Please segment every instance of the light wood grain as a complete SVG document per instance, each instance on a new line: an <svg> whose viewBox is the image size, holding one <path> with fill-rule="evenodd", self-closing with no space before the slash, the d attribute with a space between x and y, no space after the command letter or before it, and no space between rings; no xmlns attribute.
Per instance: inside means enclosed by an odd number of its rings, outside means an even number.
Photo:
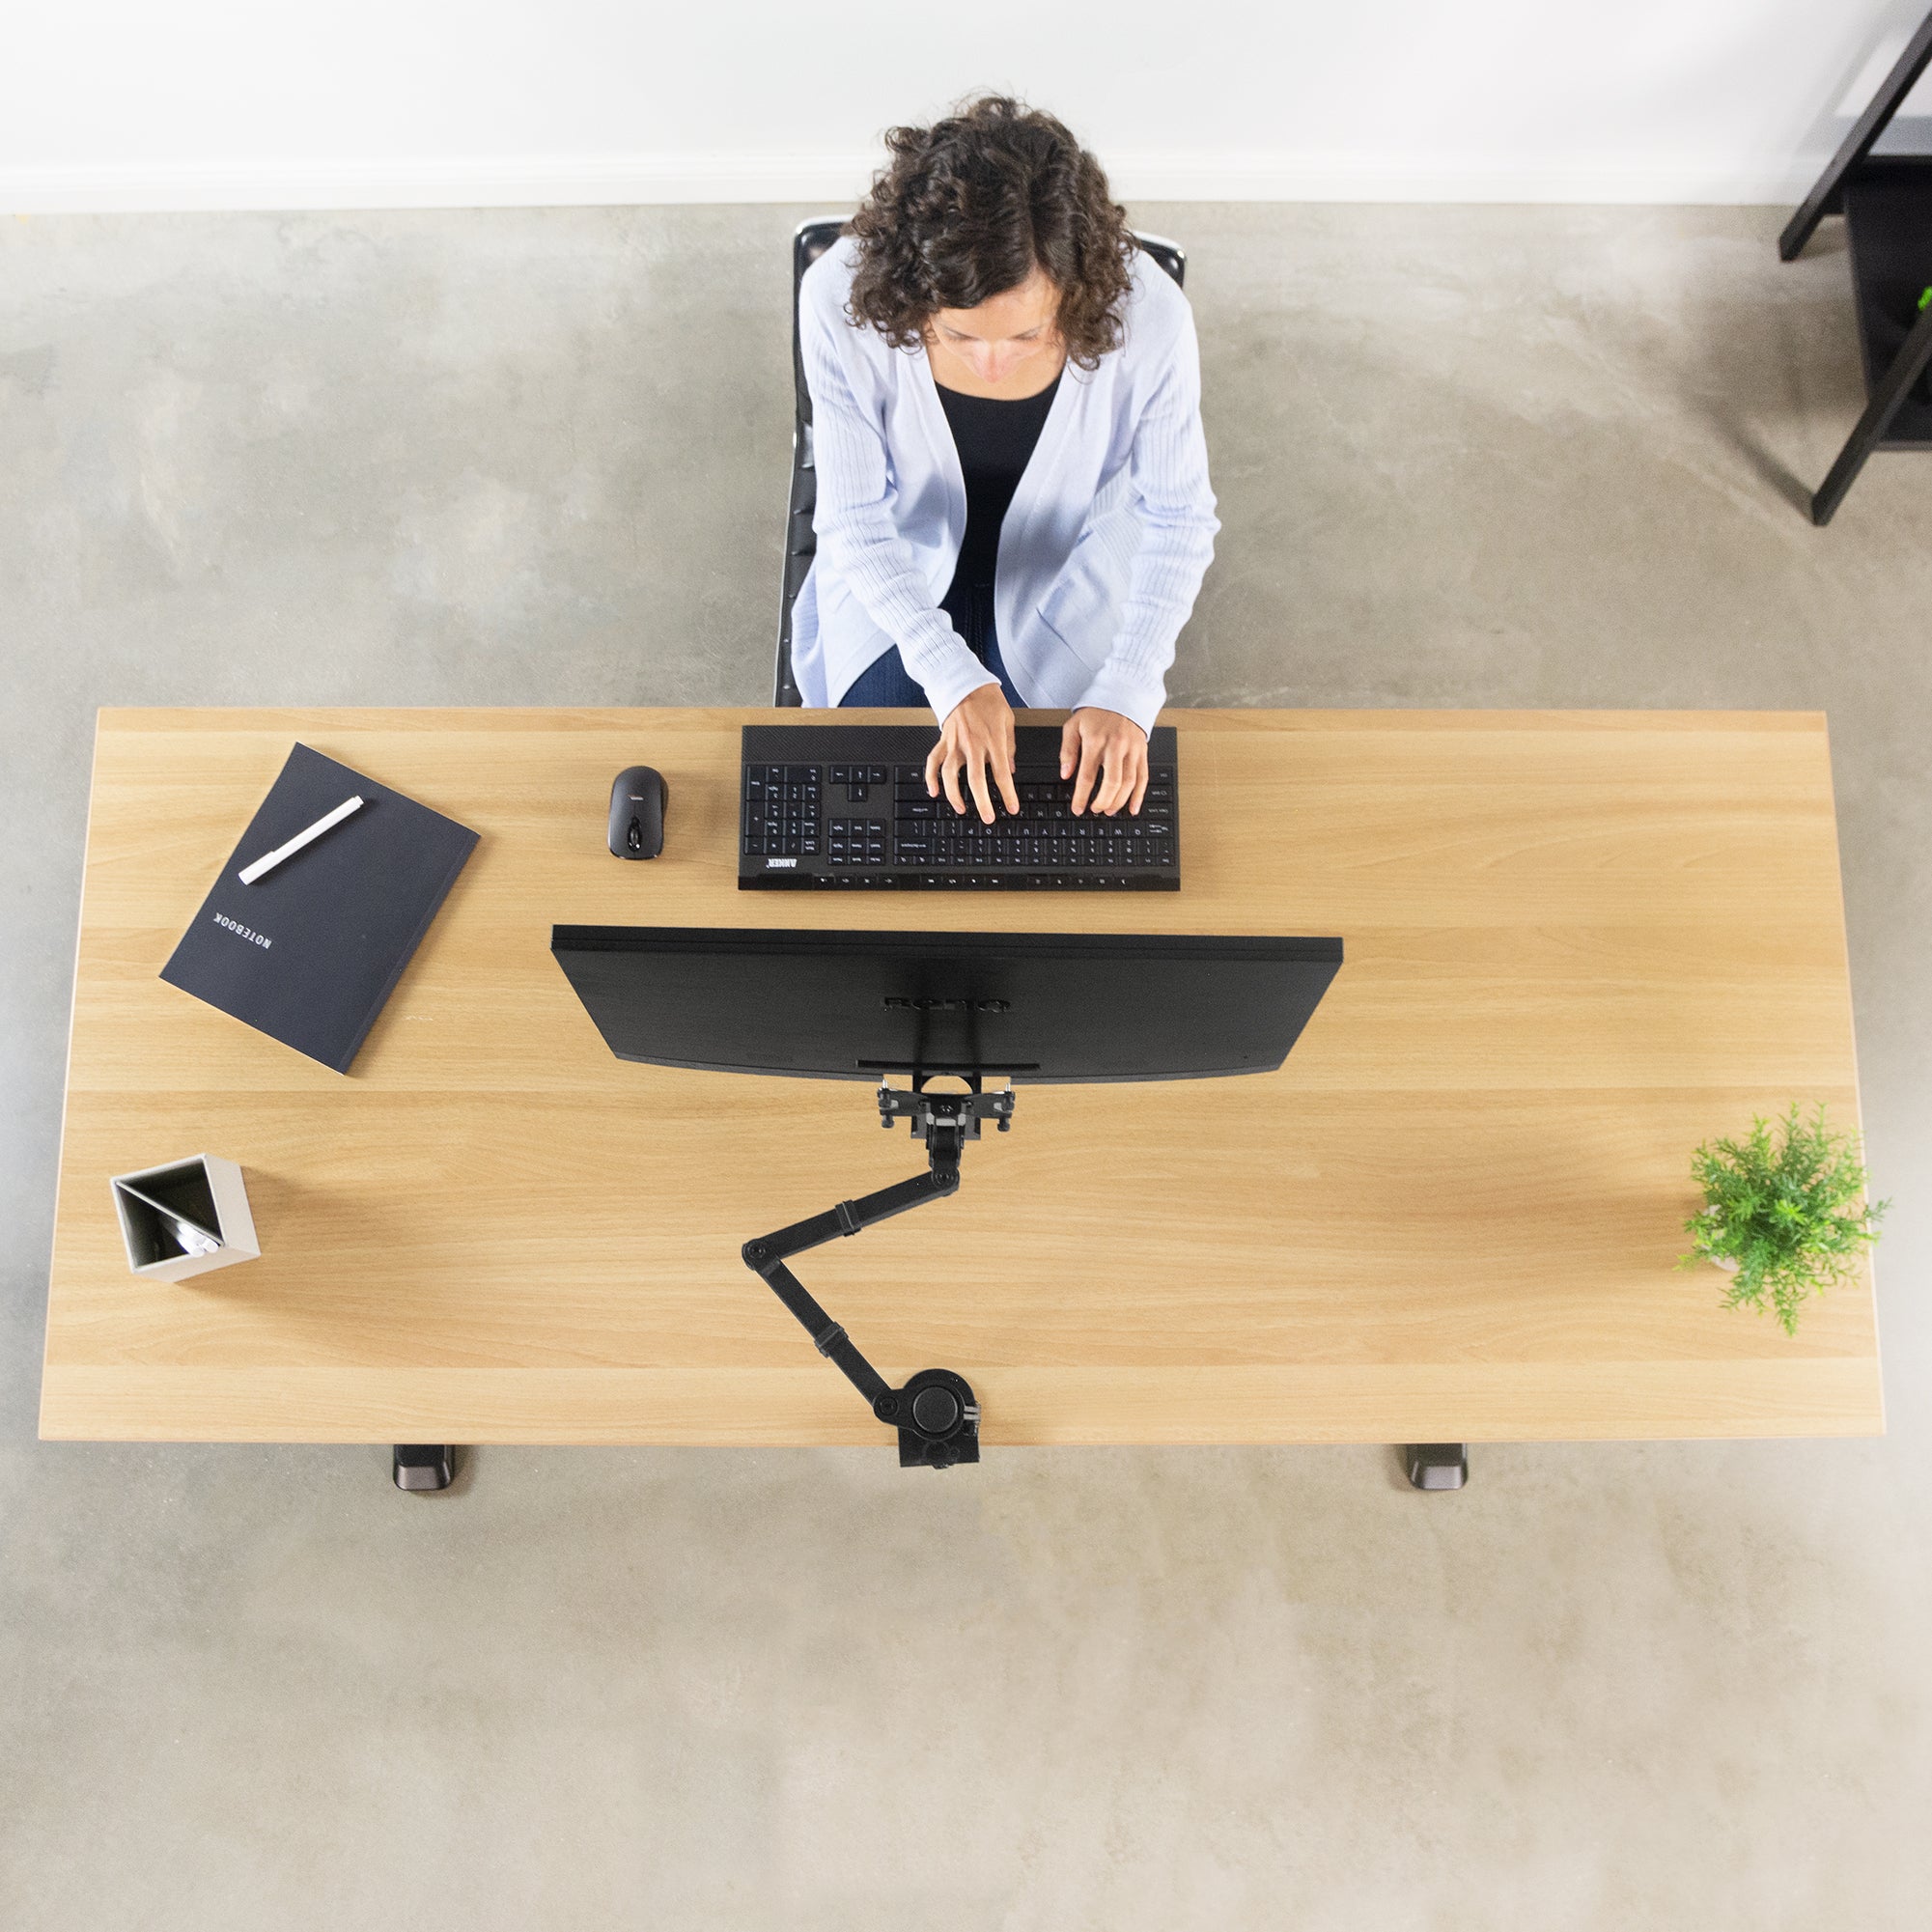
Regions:
<svg viewBox="0 0 1932 1932"><path fill-rule="evenodd" d="M849 1443L887 1439L737 1254L743 1239L916 1169L913 1143L879 1133L860 1085L737 1078L623 1065L608 1055L546 949L551 922L1341 935L1348 962L1286 1067L1264 1078L1106 1089L1022 1088L1014 1132L969 1148L962 1194L804 1258L798 1272L889 1375L944 1363L975 1382L989 1442L1230 1442L1852 1434L1883 1428L1870 1281L1810 1304L1797 1339L1718 1306L1718 1276L1677 1273L1693 1145L1796 1099L1857 1119L1857 1077L1824 720L1805 714L1181 713L1184 891L1166 896L739 894L733 854L738 727L770 714L725 712L103 712L98 740L42 1413L42 1435L104 1439ZM483 842L346 1079L163 985L157 972L296 738L475 826ZM136 1280L121 1258L106 1176L204 1149L243 1163L264 1257L181 1285ZM671 789L666 856L625 866L602 849L612 774L640 761L663 770Z"/></svg>

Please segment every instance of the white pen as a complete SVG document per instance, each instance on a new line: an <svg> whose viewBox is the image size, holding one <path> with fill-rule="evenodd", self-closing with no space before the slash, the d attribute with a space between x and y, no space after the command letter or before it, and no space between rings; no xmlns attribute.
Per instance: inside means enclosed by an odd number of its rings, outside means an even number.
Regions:
<svg viewBox="0 0 1932 1932"><path fill-rule="evenodd" d="M241 882L252 884L274 867L358 810L365 801L359 795L351 798L281 846L265 854L240 871L238 877Z"/></svg>

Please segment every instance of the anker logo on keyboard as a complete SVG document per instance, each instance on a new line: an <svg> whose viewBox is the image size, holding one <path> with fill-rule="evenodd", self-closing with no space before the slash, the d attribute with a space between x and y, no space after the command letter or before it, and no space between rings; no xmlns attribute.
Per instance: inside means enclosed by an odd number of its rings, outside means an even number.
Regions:
<svg viewBox="0 0 1932 1932"><path fill-rule="evenodd" d="M924 1013L949 1012L1005 1013L1011 1010L1010 1002L998 998L971 999L885 995L882 1003L889 1009L911 1010Z"/></svg>
<svg viewBox="0 0 1932 1932"><path fill-rule="evenodd" d="M796 869L798 860L795 857L767 857L766 862L767 869Z"/></svg>

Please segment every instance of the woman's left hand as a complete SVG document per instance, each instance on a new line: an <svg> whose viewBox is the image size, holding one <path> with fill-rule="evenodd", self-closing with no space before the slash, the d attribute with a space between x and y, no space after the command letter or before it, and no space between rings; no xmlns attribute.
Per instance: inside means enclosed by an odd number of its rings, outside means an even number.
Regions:
<svg viewBox="0 0 1932 1932"><path fill-rule="evenodd" d="M1134 815L1139 813L1148 784L1147 738L1140 726L1123 714L1097 707L1085 707L1074 713L1063 729L1060 764L1062 779L1077 775L1072 803L1074 816L1081 815L1090 799L1096 812L1112 816L1125 804Z"/></svg>

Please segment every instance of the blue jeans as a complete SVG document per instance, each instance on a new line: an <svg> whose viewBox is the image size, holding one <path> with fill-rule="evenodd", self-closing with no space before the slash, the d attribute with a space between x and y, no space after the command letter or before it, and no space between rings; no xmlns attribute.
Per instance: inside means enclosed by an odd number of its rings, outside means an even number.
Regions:
<svg viewBox="0 0 1932 1932"><path fill-rule="evenodd" d="M890 647L862 672L839 701L840 707L924 708L928 701L923 687L907 672L899 650ZM994 629L991 587L973 587L968 600L948 598L946 608L955 625L978 659L996 676L1009 704L1018 709L1024 703L1004 669ZM949 607L957 602L966 607L957 611Z"/></svg>

